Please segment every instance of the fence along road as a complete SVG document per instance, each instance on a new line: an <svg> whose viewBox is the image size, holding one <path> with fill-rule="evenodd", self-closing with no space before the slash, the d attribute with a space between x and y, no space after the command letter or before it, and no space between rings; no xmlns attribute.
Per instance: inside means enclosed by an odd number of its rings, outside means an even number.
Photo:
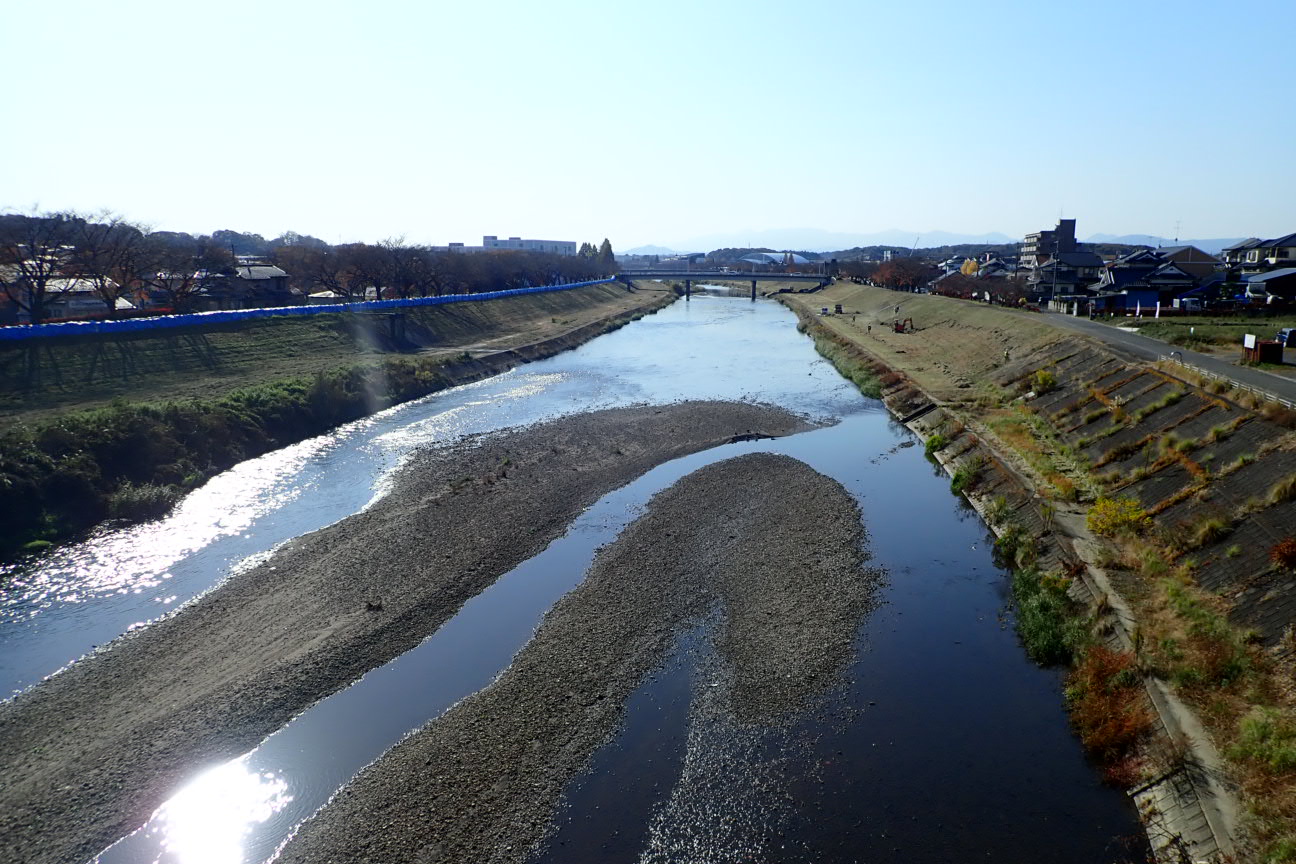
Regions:
<svg viewBox="0 0 1296 864"><path fill-rule="evenodd" d="M1296 381L1259 369L1237 365L1206 354L1173 346L1165 342L1127 330L1059 313L1047 313L1045 320L1063 329L1070 329L1100 340L1114 349L1144 360L1173 362L1204 376L1227 381L1241 389L1256 393L1296 409Z"/></svg>
<svg viewBox="0 0 1296 864"><path fill-rule="evenodd" d="M335 304L328 304L219 311L143 318L0 327L0 342L11 342L102 333L109 334L168 329L281 316L295 316L347 312L364 312L465 302L478 302L514 296L560 291L616 282L615 276L598 280L479 293Z"/></svg>

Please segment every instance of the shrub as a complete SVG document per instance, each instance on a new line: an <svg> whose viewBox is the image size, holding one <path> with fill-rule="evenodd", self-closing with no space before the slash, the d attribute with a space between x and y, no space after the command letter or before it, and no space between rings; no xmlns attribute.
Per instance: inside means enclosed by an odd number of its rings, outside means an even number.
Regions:
<svg viewBox="0 0 1296 864"><path fill-rule="evenodd" d="M951 491L956 495L963 494L975 485L980 477L980 473L984 464L984 457L977 456L957 468L951 479Z"/></svg>
<svg viewBox="0 0 1296 864"><path fill-rule="evenodd" d="M112 517L136 521L159 517L169 512L182 496L180 492L172 487L150 483L146 483L138 485L126 483L109 496L108 505L109 513Z"/></svg>
<svg viewBox="0 0 1296 864"><path fill-rule="evenodd" d="M1075 606L1065 592L1070 581L1054 575L1042 574L1033 566L1013 571L1012 586L1017 607L1016 626L1026 651L1033 661L1041 665L1068 664L1074 653L1088 638L1083 620L1077 618Z"/></svg>
<svg viewBox="0 0 1296 864"><path fill-rule="evenodd" d="M926 439L925 446L926 455L930 455L944 448L949 443L947 438L942 434L938 432Z"/></svg>
<svg viewBox="0 0 1296 864"><path fill-rule="evenodd" d="M1281 541L1272 548L1270 554L1271 561L1277 566L1287 570L1296 570L1296 538L1289 537Z"/></svg>
<svg viewBox="0 0 1296 864"><path fill-rule="evenodd" d="M1072 721L1086 749L1105 762L1114 762L1122 758L1137 741L1152 727L1152 717L1143 700L1134 655L1127 652L1115 652L1101 645L1093 645L1086 650L1067 680L1067 699L1071 709Z"/></svg>
<svg viewBox="0 0 1296 864"><path fill-rule="evenodd" d="M1041 369L1032 374L1031 386L1035 393L1040 394L1046 393L1054 390L1057 386L1056 376L1050 371Z"/></svg>
<svg viewBox="0 0 1296 864"><path fill-rule="evenodd" d="M1005 496L1000 495L996 497L986 509L985 514L986 520L993 526L997 526L1003 524L1011 512L1012 508Z"/></svg>
<svg viewBox="0 0 1296 864"><path fill-rule="evenodd" d="M1117 536L1139 534L1150 528L1152 520L1138 502L1126 497L1108 498L1104 497L1098 499L1090 509L1087 519L1088 528L1095 533L1106 536Z"/></svg>
<svg viewBox="0 0 1296 864"><path fill-rule="evenodd" d="M1035 537L1029 534L1019 524L1012 524L994 541L993 554L998 564L1006 569L1022 569L1032 567L1037 560L1038 552Z"/></svg>

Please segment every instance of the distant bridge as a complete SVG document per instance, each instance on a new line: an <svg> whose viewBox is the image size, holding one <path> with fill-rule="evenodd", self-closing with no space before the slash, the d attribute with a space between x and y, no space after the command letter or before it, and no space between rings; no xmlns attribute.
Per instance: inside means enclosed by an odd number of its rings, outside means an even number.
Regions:
<svg viewBox="0 0 1296 864"><path fill-rule="evenodd" d="M691 295L691 285L695 282L707 284L718 282L751 282L751 299L755 301L757 282L764 281L795 282L816 283L820 288L832 283L832 277L821 274L777 273L740 273L715 270L675 270L642 269L638 270L623 270L618 273L616 278L627 283L634 279L658 279L684 281L686 301Z"/></svg>

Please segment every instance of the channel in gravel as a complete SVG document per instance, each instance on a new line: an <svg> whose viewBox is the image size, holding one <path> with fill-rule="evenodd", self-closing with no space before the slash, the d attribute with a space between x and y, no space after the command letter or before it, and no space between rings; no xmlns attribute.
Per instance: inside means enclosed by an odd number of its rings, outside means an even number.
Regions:
<svg viewBox="0 0 1296 864"><path fill-rule="evenodd" d="M874 603L880 575L868 567L858 505L837 482L786 456L751 454L704 467L653 498L644 514L598 555L584 582L550 610L534 637L499 679L411 736L363 772L287 844L279 861L382 861L521 862L542 843L565 786L616 729L628 695L659 664L679 631L719 611L718 657L731 674L729 713L778 725L833 687L850 656L860 619Z"/></svg>
<svg viewBox="0 0 1296 864"><path fill-rule="evenodd" d="M267 561L233 578L171 616L121 639L0 707L0 862L85 861L146 821L153 811L201 768L242 755L309 705L421 642L486 586L545 547L588 505L657 465L740 437L785 435L811 428L808 422L782 409L745 403L695 402L600 411L476 438L457 446L422 452L403 469L390 495L362 513L288 543Z"/></svg>

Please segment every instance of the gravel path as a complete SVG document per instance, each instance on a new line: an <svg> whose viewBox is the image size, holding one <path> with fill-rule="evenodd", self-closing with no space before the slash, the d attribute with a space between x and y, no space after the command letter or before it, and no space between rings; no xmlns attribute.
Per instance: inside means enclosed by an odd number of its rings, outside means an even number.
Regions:
<svg viewBox="0 0 1296 864"><path fill-rule="evenodd" d="M363 772L289 842L278 862L520 862L541 842L566 784L616 730L627 697L670 647L674 633L720 606L719 656L734 674L732 714L776 724L831 687L849 657L861 615L873 603L878 575L864 566L863 531L855 501L833 480L788 457L756 453L704 467L653 498L645 514L599 554L582 584L552 607L533 638L499 679L405 740Z"/></svg>
<svg viewBox="0 0 1296 864"><path fill-rule="evenodd" d="M741 403L699 402L593 412L526 429L484 436L451 448L425 451L408 464L390 495L367 511L285 545L272 559L220 586L170 617L118 640L111 646L0 706L0 862L73 862L86 860L137 826L199 768L241 755L306 707L415 645L449 619L466 600L545 547L591 502L663 462L740 437L785 435L810 428L805 421L780 409Z"/></svg>

